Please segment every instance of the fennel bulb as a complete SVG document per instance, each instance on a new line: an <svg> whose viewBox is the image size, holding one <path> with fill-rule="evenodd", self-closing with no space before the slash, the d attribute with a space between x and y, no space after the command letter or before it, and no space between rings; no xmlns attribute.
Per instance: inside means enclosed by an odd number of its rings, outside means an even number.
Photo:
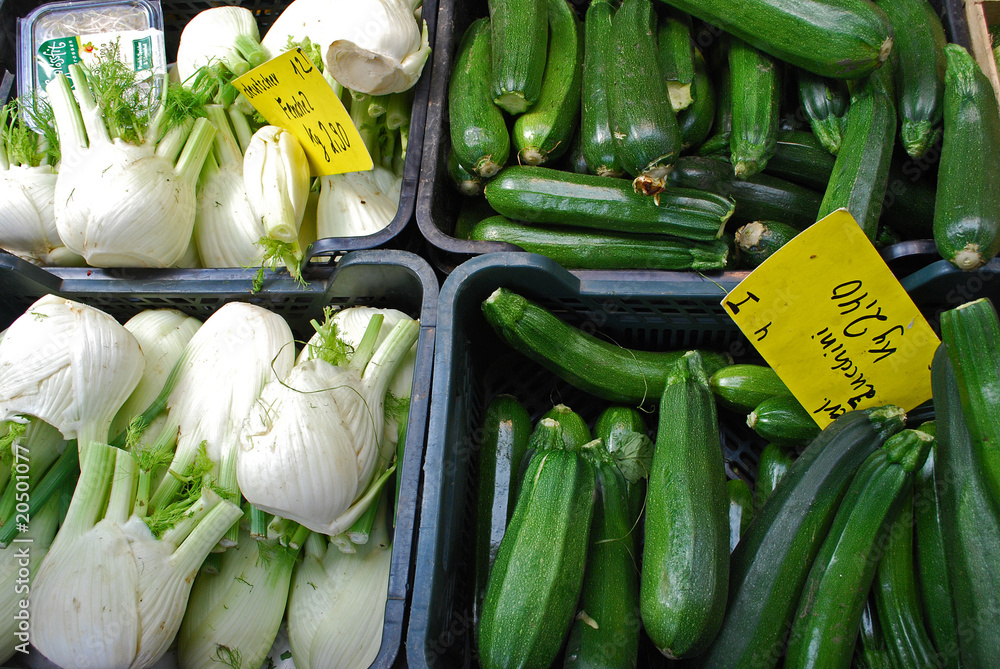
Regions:
<svg viewBox="0 0 1000 669"><path fill-rule="evenodd" d="M347 89L374 95L402 92L414 86L421 73L430 51L426 21L419 25L414 15L413 3L406 0L294 0L278 17L260 42L271 59L288 48L289 43L296 43L308 38L319 46L323 55L323 69Z"/></svg>
<svg viewBox="0 0 1000 669"><path fill-rule="evenodd" d="M207 555L241 514L239 507L222 499L210 489L200 489L198 500L165 528L150 518L141 518L135 501L137 465L131 453L102 444L93 444L82 466L80 478L63 524L36 574L31 600L32 642L41 653L63 668L140 669L153 665L168 649L180 625L194 576ZM149 525L159 528L156 535Z"/></svg>
<svg viewBox="0 0 1000 669"><path fill-rule="evenodd" d="M259 242L265 235L265 229L261 219L251 207L244 181L244 156L230 126L224 109L217 105L206 105L206 111L217 131L213 153L207 159L199 183L194 235L202 265L208 268L241 267L259 266L264 260L264 252ZM232 109L230 115L239 114L238 110Z"/></svg>
<svg viewBox="0 0 1000 669"><path fill-rule="evenodd" d="M387 504L381 504L370 541L358 547L355 553L343 553L328 546L324 537L313 533L307 540L303 559L294 572L288 603L288 635L296 669L362 669L370 666L377 656L381 645L391 563L391 539L388 529Z"/></svg>
<svg viewBox="0 0 1000 669"><path fill-rule="evenodd" d="M45 88L54 112L63 156L55 188L55 221L59 236L68 248L94 266L169 267L179 262L188 250L194 224L197 177L209 151L215 131L206 119L176 125L160 139L158 120L167 115L165 110L150 122L139 142L129 141L108 129L94 95L108 95L101 87L115 85L92 74L93 91L84 70L77 64L69 67L79 105L75 102L68 79L60 73ZM132 123L113 131L135 133ZM106 63L102 67L116 67Z"/></svg>
<svg viewBox="0 0 1000 669"><path fill-rule="evenodd" d="M180 81L187 82L194 76L198 69L216 63L220 63L237 77L264 63L268 59L260 45L259 31L253 13L247 8L236 6L219 6L203 10L193 17L184 27L177 50L176 69Z"/></svg>
<svg viewBox="0 0 1000 669"><path fill-rule="evenodd" d="M375 475L390 464L381 453L384 432L384 401L388 384L419 334L419 323L409 319L399 322L370 358L357 353L347 366L337 366L317 357L296 365L287 376L267 383L240 431L236 478L243 496L257 508L298 523L314 531L332 535L345 531L371 504L370 496L364 496Z"/></svg>
<svg viewBox="0 0 1000 669"><path fill-rule="evenodd" d="M376 164L371 170L324 176L320 177L321 188L317 216L317 233L319 237L354 237L375 234L388 226L395 217L398 207L402 182L391 170Z"/></svg>
<svg viewBox="0 0 1000 669"><path fill-rule="evenodd" d="M113 418L136 386L143 373L145 362L140 346L132 334L108 314L85 304L47 294L38 300L10 326L0 343L0 421L14 419L21 415L35 416L57 428L65 438L78 439L81 455L92 442L106 443Z"/></svg>
<svg viewBox="0 0 1000 669"><path fill-rule="evenodd" d="M261 666L276 636L284 614L292 572L298 551L278 545L276 541L255 541L246 530L241 528L237 545L222 554L219 574L198 573L177 638L178 664L184 669L215 669L220 666L240 666L249 669Z"/></svg>

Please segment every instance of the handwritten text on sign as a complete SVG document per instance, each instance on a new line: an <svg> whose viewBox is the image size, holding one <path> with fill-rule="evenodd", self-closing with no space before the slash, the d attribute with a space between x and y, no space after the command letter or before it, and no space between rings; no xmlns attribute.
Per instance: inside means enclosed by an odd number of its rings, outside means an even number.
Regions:
<svg viewBox="0 0 1000 669"><path fill-rule="evenodd" d="M838 210L793 238L753 272L723 299L722 305L772 368L821 427L848 411L891 403L908 411L931 397L929 369L938 338L847 210Z"/></svg>
<svg viewBox="0 0 1000 669"><path fill-rule="evenodd" d="M282 54L234 80L234 84L270 124L284 128L293 134L302 146L308 158L312 175L318 176L373 169L373 161L346 109L318 69L300 48Z"/></svg>

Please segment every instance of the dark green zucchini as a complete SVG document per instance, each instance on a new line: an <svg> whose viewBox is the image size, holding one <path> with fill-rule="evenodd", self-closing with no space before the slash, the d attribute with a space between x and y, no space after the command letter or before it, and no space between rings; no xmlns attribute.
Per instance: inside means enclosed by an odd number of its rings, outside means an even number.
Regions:
<svg viewBox="0 0 1000 669"><path fill-rule="evenodd" d="M957 380L944 344L935 353L931 374L937 431L937 449L935 461L935 478L943 482L937 489L949 582L952 591L960 654L960 665L964 667L990 667L996 662L996 649L1000 647L1000 563L995 559L1000 552L1000 512L982 470L963 410Z"/></svg>
<svg viewBox="0 0 1000 669"><path fill-rule="evenodd" d="M754 221L738 229L735 234L736 243L739 250L740 266L746 269L752 269L757 267L798 234L798 230L791 226L775 221Z"/></svg>
<svg viewBox="0 0 1000 669"><path fill-rule="evenodd" d="M883 542L900 510L912 496L913 472L921 465L933 438L916 430L905 430L888 439L884 447L877 450L862 464L847 490L827 535L810 569L790 634L784 665L785 669L836 669L849 666L853 654L863 611L882 551ZM927 667L931 664L901 665Z"/></svg>
<svg viewBox="0 0 1000 669"><path fill-rule="evenodd" d="M819 211L820 220L839 208L846 208L871 240L875 240L882 205L888 183L889 168L896 129L896 117L890 70L886 68L861 81L854 89L848 113L844 139Z"/></svg>
<svg viewBox="0 0 1000 669"><path fill-rule="evenodd" d="M892 45L892 29L884 13L867 0L747 0L739 4L739 11L734 11L732 0L668 0L669 4L733 35L777 58L822 76L855 79L868 75L887 59Z"/></svg>
<svg viewBox="0 0 1000 669"><path fill-rule="evenodd" d="M716 95L715 114L712 126L712 135L699 146L697 154L704 156L715 156L724 155L728 157L730 153L729 147L732 123L732 92L728 61L728 54L719 67L714 70L710 70Z"/></svg>
<svg viewBox="0 0 1000 669"><path fill-rule="evenodd" d="M768 498L792 466L795 460L795 451L793 447L776 442L772 442L765 446L761 453L758 463L757 477L755 483L755 505L757 509L761 509Z"/></svg>
<svg viewBox="0 0 1000 669"><path fill-rule="evenodd" d="M585 17L585 51L582 74L581 126L580 131L583 154L592 173L602 176L622 176L623 170L615 155L615 144L610 126L607 93L609 75L607 71L612 59L611 27L614 9L608 0L593 0L587 10Z"/></svg>
<svg viewBox="0 0 1000 669"><path fill-rule="evenodd" d="M752 520L754 511L753 495L748 484L743 479L730 479L726 483L729 500L729 542L730 554L734 550L741 536Z"/></svg>
<svg viewBox="0 0 1000 669"><path fill-rule="evenodd" d="M660 14L657 26L657 49L662 72L665 79L672 109L677 113L689 107L693 101L693 93L692 89L695 72L693 45L691 39L691 20L689 15L674 11L667 11Z"/></svg>
<svg viewBox="0 0 1000 669"><path fill-rule="evenodd" d="M642 351L618 346L588 334L564 322L542 307L505 288L498 288L482 305L484 316L491 326L506 343L576 387L600 398L635 406L647 402L652 402L662 394L668 367L683 355L684 351ZM702 359L707 374L733 362L728 355L702 351Z"/></svg>
<svg viewBox="0 0 1000 669"><path fill-rule="evenodd" d="M654 643L665 656L676 659L699 655L716 635L726 609L729 563L728 495L715 404L698 352L685 353L668 371L659 409L659 423L647 494L640 592L640 604L644 629Z"/></svg>
<svg viewBox="0 0 1000 669"><path fill-rule="evenodd" d="M889 168L889 184L886 191L880 218L881 223L890 227L904 239L929 239L933 237L933 226L936 189L933 181L922 177L919 168L915 175L909 168L914 162L907 157L903 163L895 155Z"/></svg>
<svg viewBox="0 0 1000 669"><path fill-rule="evenodd" d="M778 132L775 152L765 168L765 173L820 192L825 191L836 160L819 142L811 132L787 130Z"/></svg>
<svg viewBox="0 0 1000 669"><path fill-rule="evenodd" d="M775 441L785 443L808 443L820 433L820 428L806 409L790 394L766 399L748 415L747 425L768 441Z"/></svg>
<svg viewBox="0 0 1000 669"><path fill-rule="evenodd" d="M478 222L468 237L473 240L513 243L526 251L546 256L555 260L568 269L611 269L716 270L725 269L729 248L723 240L715 240L702 242L658 235L606 232L565 227L553 227L520 224L499 215Z"/></svg>
<svg viewBox="0 0 1000 669"><path fill-rule="evenodd" d="M900 119L900 138L903 146L910 157L919 158L936 142L943 111L943 94L946 63L944 51L946 40L941 21L937 13L927 0L876 0L876 4L885 12L893 25L895 34L894 49L899 55L895 73L897 113Z"/></svg>
<svg viewBox="0 0 1000 669"><path fill-rule="evenodd" d="M676 117L671 105L666 82L661 70L656 43L656 19L651 0L623 0L613 19L611 40L613 56L608 74L607 95L610 123L615 141L615 151L619 162L627 173L635 177L634 185L637 192L653 194L661 190L663 176L680 153L682 140Z"/></svg>
<svg viewBox="0 0 1000 669"><path fill-rule="evenodd" d="M570 450L578 450L585 444L592 440L592 436L586 421L569 407L563 404L557 404L541 416L540 420L548 418L559 422L562 429L562 434L566 448Z"/></svg>
<svg viewBox="0 0 1000 669"><path fill-rule="evenodd" d="M949 44L946 48L947 63L944 100L944 125L942 151L939 165L933 229L937 249L942 256L961 269L972 270L991 260L1000 249L1000 160L1000 117L994 91L979 66L961 46Z"/></svg>
<svg viewBox="0 0 1000 669"><path fill-rule="evenodd" d="M479 451L476 505L476 529L474 618L478 621L489 572L514 507L516 480L532 429L530 417L521 403L512 395L499 395L487 405L482 427L483 438Z"/></svg>
<svg viewBox="0 0 1000 669"><path fill-rule="evenodd" d="M653 445L647 434L647 428L641 412L634 407L610 406L599 415L594 427L595 438L601 439L621 470L628 473L626 477L631 515L631 526L641 532L641 526L638 522L644 512L646 484L652 459Z"/></svg>
<svg viewBox="0 0 1000 669"><path fill-rule="evenodd" d="M587 174L591 173L590 168L586 161L583 151L581 135L578 131L570 144L570 148L565 157L563 169L578 174Z"/></svg>
<svg viewBox="0 0 1000 669"><path fill-rule="evenodd" d="M830 154L838 155L846 128L846 116L849 105L849 93L844 82L821 77L804 70L797 70L797 77L799 97L804 113L808 119L814 135L820 143Z"/></svg>
<svg viewBox="0 0 1000 669"><path fill-rule="evenodd" d="M538 165L557 159L567 151L576 128L580 110L583 49L583 34L574 10L565 0L547 0L550 41L541 90L535 105L516 119L510 135L521 164Z"/></svg>
<svg viewBox="0 0 1000 669"><path fill-rule="evenodd" d="M507 160L510 148L510 139L505 120L499 108L493 103L490 85L491 57L491 25L488 19L482 18L473 22L466 31L459 46L454 68L449 83L449 111L451 143L458 160L468 171L487 178L497 173Z"/></svg>
<svg viewBox="0 0 1000 669"><path fill-rule="evenodd" d="M816 222L822 196L817 192L766 174L759 174L741 179L736 177L730 164L717 159L699 156L686 156L679 158L667 179L670 186L712 192L722 196L732 198L736 203L732 219L734 224L741 225L757 220L777 220L802 229Z"/></svg>
<svg viewBox="0 0 1000 669"><path fill-rule="evenodd" d="M513 516L502 541L488 581L478 635L479 658L484 669L513 667L547 667L556 657L573 620L582 586L595 490L594 468L579 452L555 448L536 452L531 459L525 479L532 484L523 486L518 496Z"/></svg>
<svg viewBox="0 0 1000 669"><path fill-rule="evenodd" d="M856 669L894 669L890 658L885 646L885 641L875 613L871 594L869 594L862 613L852 667Z"/></svg>
<svg viewBox="0 0 1000 669"><path fill-rule="evenodd" d="M744 413L751 411L765 400L778 395L790 395L791 393L772 368L765 365L741 363L724 367L710 376L710 386L718 401L725 407Z"/></svg>
<svg viewBox="0 0 1000 669"><path fill-rule="evenodd" d="M492 98L497 105L509 113L516 115L524 112L534 104L540 95L547 56L549 29L547 0L488 0L490 23L492 27L492 75L490 81L492 85Z"/></svg>
<svg viewBox="0 0 1000 669"><path fill-rule="evenodd" d="M730 141L731 159L735 175L740 178L750 177L760 172L774 152L777 133L780 86L778 65L774 58L739 39L730 39L729 57L732 97L732 129Z"/></svg>
<svg viewBox="0 0 1000 669"><path fill-rule="evenodd" d="M682 142L682 148L686 149L692 147L701 145L708 136L713 124L716 102L715 93L704 58L699 50L694 48L694 77L691 87L692 104L676 115L681 132Z"/></svg>
<svg viewBox="0 0 1000 669"><path fill-rule="evenodd" d="M832 522L841 498L859 465L892 434L902 429L906 414L897 407L884 407L851 412L835 420L808 446L756 516L732 555L728 607L720 632L700 661L701 666L708 668L753 666L769 669L778 663L808 571Z"/></svg>
<svg viewBox="0 0 1000 669"><path fill-rule="evenodd" d="M461 198L454 230L452 236L457 239L469 239L470 232L479 221L497 215L495 211L483 197L470 198Z"/></svg>
<svg viewBox="0 0 1000 669"><path fill-rule="evenodd" d="M533 222L627 232L666 234L689 239L704 240L717 239L733 210L733 201L712 193L683 188L671 188L651 198L634 192L627 180L591 175L578 175L542 167L509 166L489 182L485 190L486 198L497 212L512 219Z"/></svg>
<svg viewBox="0 0 1000 669"><path fill-rule="evenodd" d="M465 169L458 160L457 156L453 150L449 150L447 156L447 170L452 182L462 195L473 196L481 195L483 191L483 178Z"/></svg>

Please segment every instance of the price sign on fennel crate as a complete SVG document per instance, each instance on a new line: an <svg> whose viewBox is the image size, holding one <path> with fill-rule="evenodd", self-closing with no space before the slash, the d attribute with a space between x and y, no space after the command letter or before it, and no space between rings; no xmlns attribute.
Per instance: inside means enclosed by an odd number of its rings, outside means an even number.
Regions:
<svg viewBox="0 0 1000 669"><path fill-rule="evenodd" d="M293 134L302 146L308 158L312 176L320 176L373 169L373 161L346 109L318 69L300 48L286 52L232 81L270 124L284 128Z"/></svg>
<svg viewBox="0 0 1000 669"><path fill-rule="evenodd" d="M848 411L891 403L909 411L931 397L930 364L940 341L851 215L841 208L796 236L740 283L722 302L723 307L821 428Z"/></svg>

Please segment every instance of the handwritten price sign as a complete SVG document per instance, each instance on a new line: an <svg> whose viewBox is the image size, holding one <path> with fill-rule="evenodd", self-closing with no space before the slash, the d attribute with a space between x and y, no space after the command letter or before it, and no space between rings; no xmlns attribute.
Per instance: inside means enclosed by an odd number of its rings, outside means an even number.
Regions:
<svg viewBox="0 0 1000 669"><path fill-rule="evenodd" d="M909 411L931 397L930 365L939 341L933 331L850 214L842 208L794 237L729 293L721 303L750 341L822 428L847 411L891 403Z"/></svg>
<svg viewBox="0 0 1000 669"><path fill-rule="evenodd" d="M312 176L318 176L373 169L373 161L347 111L338 97L317 68L300 48L282 54L234 80L234 84L270 124L284 128L293 134L302 146L308 158Z"/></svg>

